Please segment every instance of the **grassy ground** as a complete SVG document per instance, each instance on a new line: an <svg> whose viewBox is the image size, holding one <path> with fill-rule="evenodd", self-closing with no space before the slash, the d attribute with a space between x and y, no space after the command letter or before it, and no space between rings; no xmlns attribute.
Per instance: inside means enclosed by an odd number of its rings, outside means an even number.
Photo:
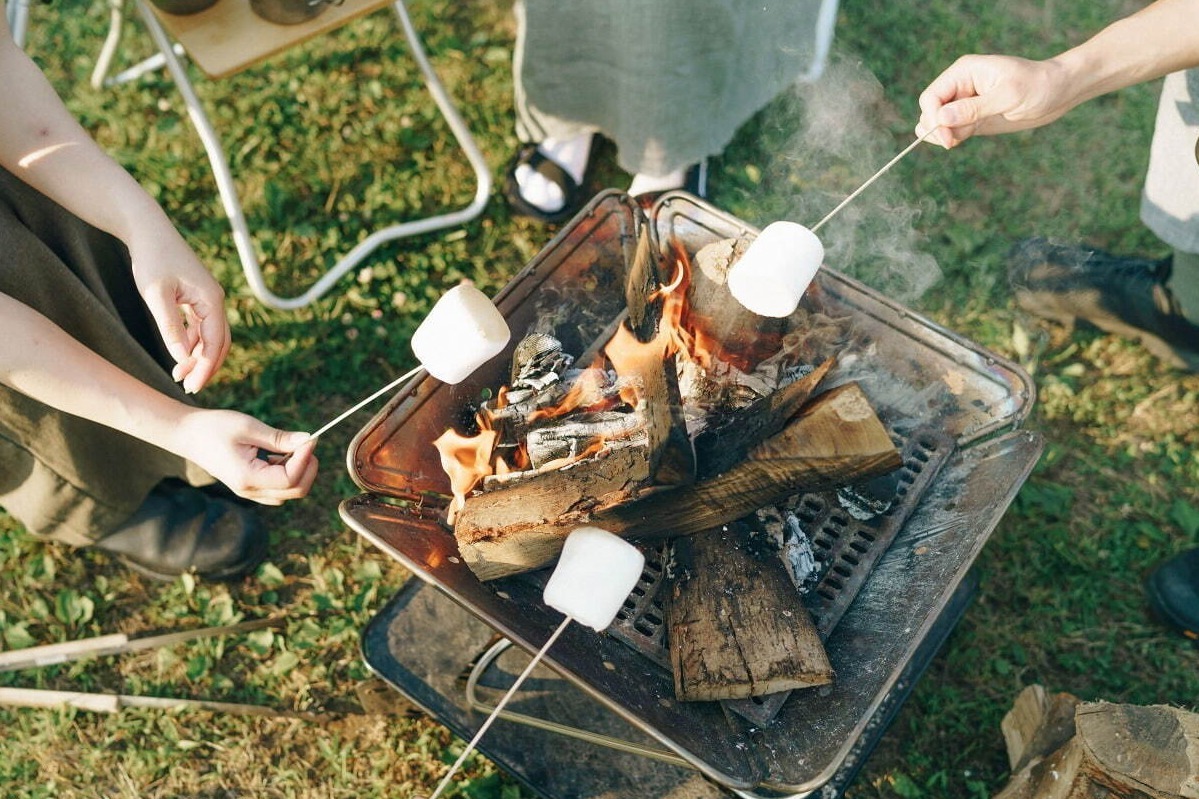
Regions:
<svg viewBox="0 0 1199 799"><path fill-rule="evenodd" d="M831 263L905 300L935 320L1023 363L1036 377L1040 400L1028 424L1048 436L1047 453L980 558L980 594L862 771L851 796L953 797L989 795L1007 779L1000 720L1021 688L1031 682L1091 699L1194 707L1199 700L1199 651L1148 618L1138 581L1160 558L1199 542L1199 464L1196 460L1199 379L1172 372L1133 344L1098 334L1044 326L1015 312L1003 278L1003 254L1021 236L1039 234L1156 256L1164 249L1137 221L1137 201L1156 100L1156 83L1095 101L1043 132L973 142L953 154L922 147L827 229ZM0 684L210 698L305 711L354 711L356 686L369 676L357 653L358 632L408 575L342 525L335 507L354 492L342 454L365 413L325 437L321 475L310 499L273 513L276 548L256 577L236 586L145 582L98 555L35 542L0 515L0 649L121 631L135 633L289 613L287 628L239 639L205 641L130 657L0 676ZM165 75L96 93L86 83L105 28L104 3L57 0L34 9L29 47L88 130L156 194L229 290L235 349L207 400L289 427L314 427L413 364L406 338L441 292L464 276L494 291L541 248L553 231L510 217L498 193L482 217L461 229L390 246L315 306L292 314L265 310L246 289L202 150ZM273 289L296 293L371 227L449 203L466 204L474 190L388 15L376 15L232 79L199 84L236 167ZM198 713L0 710L0 786L11 797L391 797L429 789L462 744L425 718L347 714L330 723ZM712 202L757 225L784 215L810 222L910 140L919 88L963 50L1049 55L1137 6L1120 0L1082 4L932 0L918 5L844 0L834 61L822 84L787 93L748 123L713 168ZM514 34L508 2L416 0L412 13L434 60L498 176L513 148L510 61ZM476 757L465 773L460 796L512 799L528 795L486 760ZM149 55L150 44L134 19L122 57ZM624 179L603 150L593 189Z"/></svg>

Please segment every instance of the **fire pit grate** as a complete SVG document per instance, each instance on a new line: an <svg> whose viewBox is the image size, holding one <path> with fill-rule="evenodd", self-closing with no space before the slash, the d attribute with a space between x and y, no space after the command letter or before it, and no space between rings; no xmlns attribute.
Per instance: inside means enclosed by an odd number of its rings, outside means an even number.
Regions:
<svg viewBox="0 0 1199 799"><path fill-rule="evenodd" d="M802 493L787 504L810 540L817 556L817 570L812 588L804 596L821 639L826 639L844 614L879 559L888 548L953 450L953 440L934 429L921 429L904 438L892 434L903 457L903 466L886 479L893 496L879 498L888 503L886 509L868 519L858 519L840 503L835 493ZM664 669L671 669L661 588L669 583L669 544L647 549L645 570L608 633ZM727 708L757 723L765 723L774 717L790 693L723 702ZM535 573L515 578L544 583L545 573Z"/></svg>

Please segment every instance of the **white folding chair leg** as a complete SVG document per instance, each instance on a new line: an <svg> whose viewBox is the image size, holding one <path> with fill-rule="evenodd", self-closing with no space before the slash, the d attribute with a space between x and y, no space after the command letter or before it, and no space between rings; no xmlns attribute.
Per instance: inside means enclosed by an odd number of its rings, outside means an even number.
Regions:
<svg viewBox="0 0 1199 799"><path fill-rule="evenodd" d="M90 84L94 90L99 90L105 86L105 78L110 68L122 35L124 19L123 14L124 0L108 0L109 12L109 28L93 69Z"/></svg>
<svg viewBox="0 0 1199 799"><path fill-rule="evenodd" d="M281 310L293 310L307 306L325 293L376 249L390 241L463 224L478 216L486 206L491 188L491 176L486 162L468 128L431 67L402 0L396 0L394 7L426 85L475 173L477 187L472 202L458 210L389 226L372 233L354 247L302 294L288 298L277 296L267 287L223 148L166 33L145 0L136 0L139 12L186 104L190 118L200 137L212 166L221 199L232 228L235 245L251 290L265 304Z"/></svg>

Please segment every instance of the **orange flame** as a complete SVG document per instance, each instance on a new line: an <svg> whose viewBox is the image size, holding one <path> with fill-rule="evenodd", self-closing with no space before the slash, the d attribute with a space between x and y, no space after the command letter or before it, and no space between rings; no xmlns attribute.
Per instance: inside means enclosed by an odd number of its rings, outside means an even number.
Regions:
<svg viewBox="0 0 1199 799"><path fill-rule="evenodd" d="M596 368L589 368L582 371L558 404L535 410L526 418L529 423L542 419L560 417L578 409L590 411L601 410L611 407L611 403L606 403L603 388L606 383L606 375L603 370Z"/></svg>
<svg viewBox="0 0 1199 799"><path fill-rule="evenodd" d="M498 434L492 430L484 430L474 437L463 436L451 428L446 430L434 443L441 456L441 465L449 477L454 498L448 509L447 522L452 524L457 512L464 506L466 494L486 476L494 473L490 462Z"/></svg>
<svg viewBox="0 0 1199 799"><path fill-rule="evenodd" d="M660 287L650 299L661 301L660 320L655 336L648 343L640 341L622 324L602 350L618 378L633 378L660 369L663 361L673 355L691 359L706 370L723 361L750 372L755 356L751 353L741 355L727 351L718 338L705 329L704 320L692 316L686 300L692 274L690 258L680 242L672 239L669 257L675 268L673 281ZM449 476L454 497L446 517L450 524L464 505L466 496L485 476L525 470L531 466L527 450L522 441L510 455L511 462L495 455L497 432L487 429L473 437L463 436L450 429L434 442L441 454L442 465ZM527 423L563 416L578 410L606 410L616 406L617 400L603 390L607 384L606 372L600 363L583 371L558 404L534 410L527 418ZM606 440L600 437L579 454L544 464L540 471L550 471L593 456L605 449ZM634 378L619 388L619 401L635 407L640 397L640 386ZM498 390L493 408L506 407L509 387L505 385ZM481 427L490 428L485 409L477 417Z"/></svg>

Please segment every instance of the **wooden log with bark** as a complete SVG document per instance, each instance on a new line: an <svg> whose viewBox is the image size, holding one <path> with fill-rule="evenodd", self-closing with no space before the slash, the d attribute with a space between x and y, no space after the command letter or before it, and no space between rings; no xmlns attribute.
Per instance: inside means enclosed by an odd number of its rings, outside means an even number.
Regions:
<svg viewBox="0 0 1199 799"><path fill-rule="evenodd" d="M787 576L778 554L769 545L756 547L748 540L748 526L737 523L675 539L671 570L675 574L666 601L667 637L677 700L684 701L709 701L755 697L830 683L835 675L810 614Z"/></svg>
<svg viewBox="0 0 1199 799"><path fill-rule="evenodd" d="M1179 799L1199 799L1199 714L1163 705L1144 706L1098 702L1081 702L1067 694L1049 698L1040 686L1031 686L1023 691L1003 723L1013 770L1012 778L995 799ZM1062 716L1072 706L1071 725L1063 725Z"/></svg>
<svg viewBox="0 0 1199 799"><path fill-rule="evenodd" d="M653 238L650 224L642 219L636 249L626 271L625 288L627 318L604 349L620 376L639 385L640 393L637 410L642 415L649 442L650 472L655 483L661 485L684 485L695 480L695 455L692 443L687 433L678 381L678 372L675 355L667 355L668 336L662 335L661 257Z"/></svg>
<svg viewBox="0 0 1199 799"><path fill-rule="evenodd" d="M697 479L708 479L728 470L743 460L750 449L782 430L810 399L834 364L834 359L828 358L809 373L745 407L729 413L719 424L698 434L694 444L698 469Z"/></svg>
<svg viewBox="0 0 1199 799"><path fill-rule="evenodd" d="M726 524L801 491L819 491L861 481L901 466L900 455L858 384L847 383L812 399L781 431L750 450L740 463L709 479L682 487L647 489L634 496L604 497L580 487L571 493L539 492L540 501L517 495L499 514L496 501L485 494L468 497L453 530L463 559L479 579L486 581L547 566L556 558L568 533L580 525L595 525L627 538L657 538L687 535Z"/></svg>
<svg viewBox="0 0 1199 799"><path fill-rule="evenodd" d="M762 316L751 312L732 296L727 286L727 275L730 268L743 254L751 242L750 238L731 238L707 244L695 254L686 304L686 323L711 349L716 360L733 365L745 372L752 371L759 363L778 351L789 324L786 319Z"/></svg>

